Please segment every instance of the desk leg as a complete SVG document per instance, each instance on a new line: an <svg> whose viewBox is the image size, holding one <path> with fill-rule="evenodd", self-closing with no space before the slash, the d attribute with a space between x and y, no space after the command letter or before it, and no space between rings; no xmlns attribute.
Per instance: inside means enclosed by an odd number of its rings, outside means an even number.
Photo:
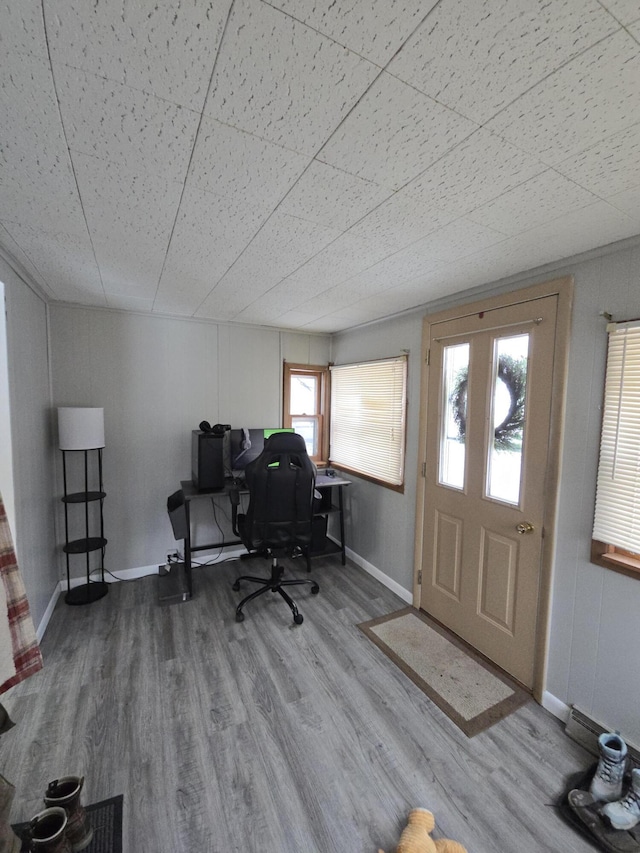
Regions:
<svg viewBox="0 0 640 853"><path fill-rule="evenodd" d="M340 530L341 560L343 567L346 563L346 554L345 539L344 518L343 493L343 486L339 484L338 489L339 520Z"/></svg>
<svg viewBox="0 0 640 853"><path fill-rule="evenodd" d="M186 537L184 541L184 564L187 587L189 598L191 598L193 594L192 576L191 555L191 537L190 514L190 503L187 499L185 503L186 531Z"/></svg>

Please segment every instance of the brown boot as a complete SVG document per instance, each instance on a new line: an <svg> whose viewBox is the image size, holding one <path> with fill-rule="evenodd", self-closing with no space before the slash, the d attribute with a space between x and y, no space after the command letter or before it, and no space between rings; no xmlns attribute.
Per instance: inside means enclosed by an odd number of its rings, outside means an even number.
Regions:
<svg viewBox="0 0 640 853"><path fill-rule="evenodd" d="M34 853L72 853L71 845L65 834L67 823L66 811L60 807L52 807L44 810L36 815L31 819L29 828L30 842L30 850Z"/></svg>
<svg viewBox="0 0 640 853"><path fill-rule="evenodd" d="M44 800L47 806L58 806L64 808L67 816L66 836L71 845L73 853L77 853L89 845L93 837L93 830L88 823L85 810L81 802L80 796L84 781L84 777L66 776L49 783Z"/></svg>
<svg viewBox="0 0 640 853"><path fill-rule="evenodd" d="M9 820L10 812L15 792L15 787L0 775L0 853L19 853L21 846L21 840L16 836L11 827Z"/></svg>

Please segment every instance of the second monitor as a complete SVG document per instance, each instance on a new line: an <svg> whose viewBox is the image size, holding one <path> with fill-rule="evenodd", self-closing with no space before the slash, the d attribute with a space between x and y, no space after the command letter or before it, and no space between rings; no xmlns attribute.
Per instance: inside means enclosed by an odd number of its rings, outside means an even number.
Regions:
<svg viewBox="0 0 640 853"><path fill-rule="evenodd" d="M247 464L257 458L263 450L265 440L274 433L283 432L295 432L293 428L242 428L238 429L232 429L230 433L229 446L230 453L229 466L234 477L243 473Z"/></svg>

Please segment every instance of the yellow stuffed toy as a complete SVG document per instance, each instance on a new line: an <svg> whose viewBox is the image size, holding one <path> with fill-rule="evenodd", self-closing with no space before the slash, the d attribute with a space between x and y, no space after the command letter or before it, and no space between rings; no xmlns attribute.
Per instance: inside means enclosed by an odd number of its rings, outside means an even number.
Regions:
<svg viewBox="0 0 640 853"><path fill-rule="evenodd" d="M428 810L421 808L416 808L409 813L407 825L401 835L396 853L467 853L466 849L459 843L448 839L441 839L435 840L431 838L431 833L435 825L433 814ZM378 853L384 853L380 849Z"/></svg>

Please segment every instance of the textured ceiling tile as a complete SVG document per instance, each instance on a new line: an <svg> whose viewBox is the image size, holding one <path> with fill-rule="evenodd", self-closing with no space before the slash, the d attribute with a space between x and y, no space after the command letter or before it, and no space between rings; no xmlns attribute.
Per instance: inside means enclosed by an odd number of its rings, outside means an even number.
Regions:
<svg viewBox="0 0 640 853"><path fill-rule="evenodd" d="M240 196L248 201L275 207L287 193L311 161L310 157L279 146L251 134L223 124L203 115L189 171L189 183L204 191L227 197Z"/></svg>
<svg viewBox="0 0 640 853"><path fill-rule="evenodd" d="M339 229L347 229L388 197L391 191L369 181L364 180L314 160L280 205L281 212Z"/></svg>
<svg viewBox="0 0 640 853"><path fill-rule="evenodd" d="M75 180L67 158L64 158L54 170L26 172L22 169L18 170L10 169L0 163L0 182L2 189L0 196L0 221L23 223L29 223L31 227L45 231L55 231L63 221L66 233L73 233L79 236L87 236L87 228Z"/></svg>
<svg viewBox="0 0 640 853"><path fill-rule="evenodd" d="M598 200L596 196L551 169L534 177L467 215L469 219L506 234L513 235L554 219L561 215L586 206Z"/></svg>
<svg viewBox="0 0 640 853"><path fill-rule="evenodd" d="M388 71L465 116L483 123L566 62L617 29L619 25L595 0L473 0L448 0L439 4L388 67Z"/></svg>
<svg viewBox="0 0 640 853"><path fill-rule="evenodd" d="M640 20L640 8L637 0L601 0L602 5L624 25L630 24L636 21Z"/></svg>
<svg viewBox="0 0 640 853"><path fill-rule="evenodd" d="M101 241L112 240L116 248L121 240L138 239L164 254L166 250L181 196L182 186L169 180L161 173L132 168L123 164L74 153L74 165L87 222L94 238Z"/></svg>
<svg viewBox="0 0 640 853"><path fill-rule="evenodd" d="M455 218L455 214L441 210L433 206L420 203L404 190L392 196L350 229L347 235L358 236L386 246L393 251L401 249L449 223Z"/></svg>
<svg viewBox="0 0 640 853"><path fill-rule="evenodd" d="M445 262L455 261L487 246L504 241L504 234L471 221L467 219L461 218L417 242L411 245L411 249L427 258Z"/></svg>
<svg viewBox="0 0 640 853"><path fill-rule="evenodd" d="M152 299L155 295L163 265L164 255L159 252L156 245L149 245L132 233L128 239L121 238L117 243L112 240L93 240L93 246L104 288L106 294L124 293L141 298Z"/></svg>
<svg viewBox="0 0 640 853"><path fill-rule="evenodd" d="M611 196L607 200L612 206L626 213L626 214L640 223L640 185Z"/></svg>
<svg viewBox="0 0 640 853"><path fill-rule="evenodd" d="M258 232L269 215L270 209L264 205L260 206L240 196L219 196L199 191L191 182L186 187L172 236L168 259L174 265L181 264L186 271L197 278L201 273L210 283L209 287L220 280Z"/></svg>
<svg viewBox="0 0 640 853"><path fill-rule="evenodd" d="M489 201L522 182L545 170L545 166L536 159L500 138L481 129L455 149L432 166L422 175L406 187L406 192L424 205L432 205L443 210L458 214L463 214Z"/></svg>
<svg viewBox="0 0 640 853"><path fill-rule="evenodd" d="M135 88L198 111L202 109L231 0L199 0L195 2L168 3L130 2L117 3L112 0L57 0L47 4L47 26L52 59Z"/></svg>
<svg viewBox="0 0 640 853"><path fill-rule="evenodd" d="M394 189L400 188L477 129L476 124L437 103L431 98L387 74L382 73L318 155L318 159L351 173Z"/></svg>
<svg viewBox="0 0 640 853"><path fill-rule="evenodd" d="M21 169L25 172L46 172L58 168L63 161L68 166L68 156L54 87L48 62L38 57L10 52L3 56L0 66L0 125L3 129L0 153L2 168Z"/></svg>
<svg viewBox="0 0 640 853"><path fill-rule="evenodd" d="M208 276L205 266L201 269L199 275L195 276L186 271L181 263L174 263L168 259L162 273L153 304L153 311L159 313L176 314L182 316L192 316L202 303L215 284L215 278Z"/></svg>
<svg viewBox="0 0 640 853"><path fill-rule="evenodd" d="M551 222L525 232L525 236L533 242L545 247L545 254L550 256L549 260L559 257L567 257L597 247L603 246L638 234L640 230L640 222L603 201L599 201L588 207L567 214Z"/></svg>
<svg viewBox="0 0 640 853"><path fill-rule="evenodd" d="M26 272L48 297L55 298L54 291L47 281L43 278L31 260L21 247L8 232L0 221L0 257L4 257L5 252L26 271Z"/></svg>
<svg viewBox="0 0 640 853"><path fill-rule="evenodd" d="M210 93L205 105L204 113L227 123L303 153L314 155L379 72L377 67L302 24L263 3L237 0L221 47Z"/></svg>
<svg viewBox="0 0 640 853"><path fill-rule="evenodd" d="M21 0L17 2L13 0L4 0L0 5L0 50L4 59L8 51L33 54L48 60L48 54L42 10L41 0Z"/></svg>
<svg viewBox="0 0 640 853"><path fill-rule="evenodd" d="M577 155L561 162L556 168L560 172L588 189L602 198L621 192L628 186L640 185L640 123L634 125Z"/></svg>
<svg viewBox="0 0 640 853"><path fill-rule="evenodd" d="M4 226L19 245L44 279L49 283L57 299L68 301L78 301L90 304L104 304L104 295L98 269L88 235L83 238L73 234L67 234L63 230L46 232L38 230L29 225L20 225L11 223Z"/></svg>
<svg viewBox="0 0 640 853"><path fill-rule="evenodd" d="M338 42L344 46L381 66L388 62L434 5L437 0L393 0L339 0L270 0L271 4Z"/></svg>
<svg viewBox="0 0 640 853"><path fill-rule="evenodd" d="M70 149L135 168L159 171L166 179L184 181L198 125L197 114L131 88L57 64L54 71L64 124Z"/></svg>
<svg viewBox="0 0 640 853"><path fill-rule="evenodd" d="M570 156L580 152L635 123L640 112L640 45L622 30L579 56L530 91L490 122L486 127L526 150L537 155L551 166Z"/></svg>
<svg viewBox="0 0 640 853"><path fill-rule="evenodd" d="M197 316L221 317L221 310L227 316L233 316L250 305L272 287L315 255L340 235L338 231L276 212L265 225L240 257L211 293Z"/></svg>

